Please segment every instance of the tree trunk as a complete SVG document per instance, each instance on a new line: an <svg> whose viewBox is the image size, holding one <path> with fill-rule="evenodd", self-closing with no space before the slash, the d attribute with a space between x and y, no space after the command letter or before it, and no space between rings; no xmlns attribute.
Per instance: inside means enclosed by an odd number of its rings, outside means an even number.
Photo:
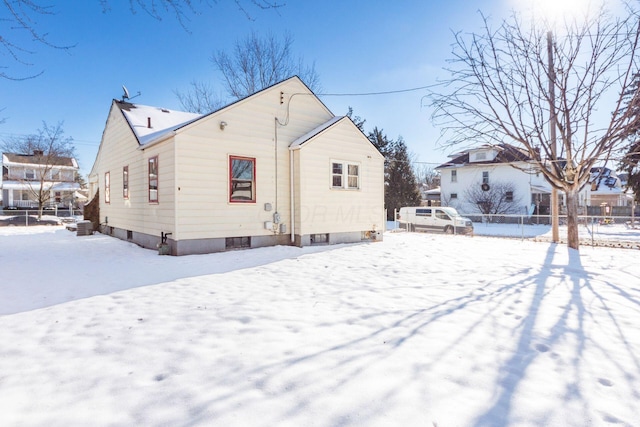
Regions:
<svg viewBox="0 0 640 427"><path fill-rule="evenodd" d="M568 230L567 243L568 247L579 251L578 217L578 191L575 187L565 190L567 207L567 226Z"/></svg>

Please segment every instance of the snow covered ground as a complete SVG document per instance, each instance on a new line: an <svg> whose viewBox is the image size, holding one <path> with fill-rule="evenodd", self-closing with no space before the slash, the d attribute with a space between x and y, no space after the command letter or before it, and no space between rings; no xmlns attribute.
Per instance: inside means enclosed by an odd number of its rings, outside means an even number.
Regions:
<svg viewBox="0 0 640 427"><path fill-rule="evenodd" d="M384 242L307 248L278 247L185 257L167 257L103 235L79 237L61 227L0 227L0 424L10 426L211 426L628 426L639 425L640 415L640 267L638 250L583 246L579 254L560 245L523 240L386 232Z"/></svg>

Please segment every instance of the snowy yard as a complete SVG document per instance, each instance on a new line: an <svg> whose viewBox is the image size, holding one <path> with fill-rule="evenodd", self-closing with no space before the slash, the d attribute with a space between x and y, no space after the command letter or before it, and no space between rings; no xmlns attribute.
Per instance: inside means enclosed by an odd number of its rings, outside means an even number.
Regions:
<svg viewBox="0 0 640 427"><path fill-rule="evenodd" d="M583 246L579 254L561 245L519 240L412 233L386 233L384 242L307 248L278 247L185 257L160 257L157 253L100 234L81 238L61 227L0 227L0 418L0 424L10 426L428 426L634 426L640 421L640 263L638 250Z"/></svg>

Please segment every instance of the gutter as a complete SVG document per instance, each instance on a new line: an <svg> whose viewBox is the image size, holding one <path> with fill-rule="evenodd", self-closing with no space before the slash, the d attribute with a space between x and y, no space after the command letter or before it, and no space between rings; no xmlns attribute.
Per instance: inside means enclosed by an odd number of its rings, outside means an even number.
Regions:
<svg viewBox="0 0 640 427"><path fill-rule="evenodd" d="M158 138L144 144L141 144L138 148L138 149L143 151L147 148L154 146L171 138L176 136L178 132L174 131L170 131Z"/></svg>

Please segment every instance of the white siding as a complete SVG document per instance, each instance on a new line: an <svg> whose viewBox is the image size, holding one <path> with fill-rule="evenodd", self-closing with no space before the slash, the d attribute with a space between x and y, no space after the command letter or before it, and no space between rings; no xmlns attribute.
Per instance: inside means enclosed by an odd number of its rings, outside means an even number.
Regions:
<svg viewBox="0 0 640 427"><path fill-rule="evenodd" d="M140 150L136 139L119 109L116 105L112 105L97 158L91 173L90 182L97 182L100 193L100 223L119 228L158 236L162 232L173 232L174 225L173 190L174 184L173 159L174 153L171 141L159 144L144 151ZM151 204L148 200L148 158L158 155L159 168L159 204ZM123 197L123 166L129 167L129 199ZM110 203L105 203L105 172L110 172Z"/></svg>
<svg viewBox="0 0 640 427"><path fill-rule="evenodd" d="M264 228L265 221L273 221L273 216L276 211L280 214L281 222L287 226L287 235L291 231L290 206L290 195L289 144L297 137L327 121L332 115L304 86L295 80L291 80L232 105L181 130L176 138L176 149L179 153L177 164L177 229L175 239L187 239L243 236L270 236L275 232ZM229 203L229 155L256 158L256 203ZM280 91L284 92L284 104L280 104ZM223 131L219 128L221 120L227 123ZM271 211L264 210L267 203L273 207ZM276 124L276 118L285 125Z"/></svg>
<svg viewBox="0 0 640 427"><path fill-rule="evenodd" d="M116 103L112 107L96 161L89 180L95 186L100 188L100 221L116 228L158 236L163 232L171 232L171 240L210 239L244 236L270 236L281 233L278 226L272 230L265 229L265 222L274 220L274 214L278 211L287 236L292 230L291 211L290 144L298 138L330 120L334 115L295 77L240 101L177 130L164 141L146 145L142 150ZM296 234L348 232L383 229L383 158L351 121L345 119L309 142L294 154L297 164L295 172L297 213ZM229 156L255 158L256 203L233 203L229 201ZM330 187L330 161L336 159L360 163L360 190L335 190ZM148 202L148 159L158 155L159 173L159 200L157 204ZM129 200L122 196L122 173L124 165L129 167ZM110 171L111 203L104 202L104 173ZM327 213L321 216L315 215L320 209ZM226 124L222 130L220 125L223 120Z"/></svg>
<svg viewBox="0 0 640 427"><path fill-rule="evenodd" d="M478 208L465 199L465 193L468 189L482 184L483 172L489 172L489 184L500 182L514 184L514 199L517 203L518 213L524 213L531 207L531 189L532 185L546 188L550 188L541 174L528 173L507 164L468 164L461 167L441 168L441 199L445 205L449 205L466 214L478 213ZM451 182L451 170L457 170L457 182ZM457 194L457 199L451 199L451 193ZM520 167L528 167L523 162Z"/></svg>
<svg viewBox="0 0 640 427"><path fill-rule="evenodd" d="M343 120L303 145L297 155L296 176L299 177L296 209L298 220L296 234L308 234L376 230L384 229L384 160L372 144L357 129L349 120ZM359 164L360 177L360 189L332 189L331 174L331 165L334 160Z"/></svg>

